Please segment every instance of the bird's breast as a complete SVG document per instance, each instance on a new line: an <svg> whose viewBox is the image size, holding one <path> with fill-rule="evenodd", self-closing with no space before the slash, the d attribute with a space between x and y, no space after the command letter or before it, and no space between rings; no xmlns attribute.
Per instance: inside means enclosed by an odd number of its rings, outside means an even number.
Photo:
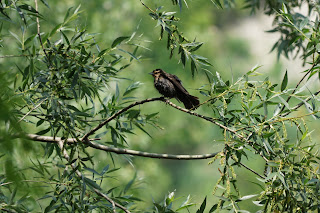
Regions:
<svg viewBox="0 0 320 213"><path fill-rule="evenodd" d="M157 80L156 78L154 84L156 89L163 95L166 97L167 97L171 98L176 96L176 93L175 88L171 81L167 79L163 78L158 78Z"/></svg>

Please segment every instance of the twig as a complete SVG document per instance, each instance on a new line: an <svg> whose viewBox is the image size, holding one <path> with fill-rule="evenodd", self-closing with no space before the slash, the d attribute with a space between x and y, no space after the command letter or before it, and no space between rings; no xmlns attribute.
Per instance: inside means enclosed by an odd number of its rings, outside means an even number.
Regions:
<svg viewBox="0 0 320 213"><path fill-rule="evenodd" d="M164 159L181 160L195 160L208 159L213 157L217 155L219 153L214 153L198 155L179 155L165 154L151 153L133 150L111 147L99 144L98 144L92 141L95 139L90 139L88 142L88 140L83 143L87 144L90 147L96 149L108 152L112 152L118 154L125 154L143 157L152 158ZM63 139L59 137L43 136L41 136L33 134L27 134L26 137L31 140L36 141L51 143L60 143ZM72 144L78 141L74 138L70 138L65 140L65 143Z"/></svg>
<svg viewBox="0 0 320 213"><path fill-rule="evenodd" d="M46 99L47 101L47 98L44 99L32 109L21 118L18 122L19 123L20 122L33 111L39 107Z"/></svg>
<svg viewBox="0 0 320 213"><path fill-rule="evenodd" d="M24 57L33 56L31 55L21 54L23 55L1 55L0 58L11 58L20 57ZM37 54L35 55L39 55L41 54Z"/></svg>
<svg viewBox="0 0 320 213"><path fill-rule="evenodd" d="M290 96L287 98L286 102L288 103L290 100L292 96L291 95L295 93L297 89L302 82L309 74L316 65L316 63L313 63L312 67L306 72L306 73L300 80L297 84L295 88L292 92ZM280 113L285 109L285 105L281 108Z"/></svg>
<svg viewBox="0 0 320 213"><path fill-rule="evenodd" d="M185 109L174 104L168 100L163 97L159 97L157 98L153 98L147 99L133 103L126 107L120 110L101 123L96 127L91 130L82 137L81 141L85 141L86 139L87 138L112 120L114 119L131 108L135 106L154 101L161 101L166 103L179 110L187 113L201 118L213 123L218 126L234 134L239 138L245 140L245 137L239 134L235 131L223 125L216 121L212 118L204 116L189 110Z"/></svg>
<svg viewBox="0 0 320 213"><path fill-rule="evenodd" d="M213 118L201 115L192 111L185 109L174 104L168 100L163 100L163 102L165 102L175 108L181 111L188 113L188 114L196 116L208 121L226 130L227 131L232 133L240 139L245 140L247 139L243 136L237 133L236 131L229 128L221 124L213 119Z"/></svg>
<svg viewBox="0 0 320 213"><path fill-rule="evenodd" d="M301 107L304 103L309 101L311 98L312 97L310 97L306 99L295 106L296 107L291 108L289 112L284 113L279 116L284 117L291 113L293 111ZM320 92L320 90L316 92L313 94L315 96L319 94Z"/></svg>
<svg viewBox="0 0 320 213"><path fill-rule="evenodd" d="M266 177L262 175L261 175L257 172L250 168L244 164L240 162L238 162L239 164L245 168L258 176L263 179L267 178Z"/></svg>
<svg viewBox="0 0 320 213"><path fill-rule="evenodd" d="M121 205L117 203L110 198L106 195L100 191L96 189L94 189L95 192L106 199L107 200L115 207L115 206L121 209L125 212L128 213L130 213L130 211ZM113 211L116 212L114 207Z"/></svg>
<svg viewBox="0 0 320 213"><path fill-rule="evenodd" d="M3 186L8 185L14 183L12 182L7 182L5 183L1 183L0 186Z"/></svg>
<svg viewBox="0 0 320 213"><path fill-rule="evenodd" d="M157 13L155 11L150 8L146 5L140 0L141 4L149 10L154 13Z"/></svg>
<svg viewBox="0 0 320 213"><path fill-rule="evenodd" d="M49 60L48 56L43 44L40 33L40 23L39 18L40 17L36 16L37 29L37 33L39 38L39 41L43 50L44 53L48 60ZM38 4L37 0L34 0L35 4L35 9L37 13L37 15L39 15L38 8Z"/></svg>

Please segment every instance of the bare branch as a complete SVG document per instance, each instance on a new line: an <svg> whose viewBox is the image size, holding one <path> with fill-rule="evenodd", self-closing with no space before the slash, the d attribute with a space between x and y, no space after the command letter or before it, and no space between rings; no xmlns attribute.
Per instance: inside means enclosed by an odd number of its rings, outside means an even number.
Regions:
<svg viewBox="0 0 320 213"><path fill-rule="evenodd" d="M185 109L174 104L168 100L163 100L163 102L165 102L175 108L179 110L187 113L191 115L193 115L208 121L226 130L227 131L232 133L240 139L246 140L247 139L243 136L237 133L236 131L229 128L221 124L213 119L213 118L201 115L192 111Z"/></svg>
<svg viewBox="0 0 320 213"><path fill-rule="evenodd" d="M52 143L58 143L58 142L63 140L61 137L42 136L41 135L31 134L27 134L24 136L28 139L35 141L45 142ZM75 138L67 138L69 139L64 139L65 143L71 144L77 142L77 139ZM17 137L21 137L20 134L19 136L15 136Z"/></svg>
<svg viewBox="0 0 320 213"><path fill-rule="evenodd" d="M86 144L93 148L110 152L113 152L119 154L126 154L144 157L153 158L163 159L182 160L195 160L206 159L211 158L217 155L219 153L214 153L198 155L182 155L162 154L152 153L137 151L133 150L123 149L105 146L100 144L94 143L90 141L87 141Z"/></svg>
<svg viewBox="0 0 320 213"><path fill-rule="evenodd" d="M39 41L43 50L43 51L47 58L48 58L48 56L43 44L40 33L40 23L38 15L36 18L37 28L37 32L39 39ZM37 0L34 0L35 4L35 9L39 15L38 8L38 4Z"/></svg>
<svg viewBox="0 0 320 213"><path fill-rule="evenodd" d="M95 192L106 199L107 200L112 204L114 208L113 209L114 212L116 212L115 209L115 207L117 207L121 209L125 212L128 213L130 213L130 211L126 209L126 208L119 204L114 201L106 195L100 191L96 189L94 189Z"/></svg>
<svg viewBox="0 0 320 213"><path fill-rule="evenodd" d="M131 108L135 106L154 101L161 101L166 103L179 110L187 113L201 118L213 123L218 126L234 134L239 138L245 140L246 140L246 138L235 131L221 124L213 119L214 118L204 116L189 110L185 109L174 104L168 100L163 97L159 97L157 98L153 98L147 99L133 103L126 107L120 110L101 123L96 127L91 130L82 137L81 141L85 141L86 139L87 138L112 120L114 119Z"/></svg>
<svg viewBox="0 0 320 213"><path fill-rule="evenodd" d="M23 57L29 57L33 55L22 54L20 55L1 55L0 58L8 58ZM38 55L40 54L35 54Z"/></svg>
<svg viewBox="0 0 320 213"><path fill-rule="evenodd" d="M93 139L84 141L82 141L90 147L96 149L108 152L112 152L118 154L125 154L143 157L152 158L164 159L181 160L195 160L206 159L211 158L217 155L218 153L203 154L199 155L179 155L165 154L151 153L139 151L134 150L111 147L95 143ZM33 134L28 134L25 136L29 139L36 141L54 143L58 143L59 145L63 139L59 137L43 136L41 136ZM77 142L77 140L73 138L65 139L65 143L69 143L71 144Z"/></svg>
<svg viewBox="0 0 320 213"><path fill-rule="evenodd" d="M96 127L91 130L82 137L81 141L85 141L89 136L93 134L98 130L108 123L109 122L117 117L131 108L135 106L143 104L148 102L157 101L165 101L165 98L163 97L159 97L157 98L153 98L147 99L133 103L126 107L122 109L117 112L101 123Z"/></svg>
<svg viewBox="0 0 320 213"><path fill-rule="evenodd" d="M279 116L284 117L286 116L295 110L296 110L302 106L303 104L304 106L304 103L309 101L310 99L311 101L311 97L308 98L298 104L294 107L290 109L291 111L284 113ZM320 90L316 92L312 95L314 96L317 96L320 92Z"/></svg>
<svg viewBox="0 0 320 213"><path fill-rule="evenodd" d="M267 178L266 177L262 175L261 175L257 172L250 168L244 164L240 162L237 162L246 169L250 171L258 176L263 179Z"/></svg>
<svg viewBox="0 0 320 213"><path fill-rule="evenodd" d="M312 69L318 64L314 63L313 64L311 67L306 73L300 80L297 84L295 88L292 92L291 94L294 94L299 86L306 77L310 74L312 70ZM290 100L292 96L291 95L287 98L286 102L288 103ZM285 109L285 105L281 108L280 112L281 112Z"/></svg>
<svg viewBox="0 0 320 213"><path fill-rule="evenodd" d="M26 117L33 111L39 107L46 99L47 101L47 98L44 99L32 109L21 118L18 122L19 123L20 122Z"/></svg>

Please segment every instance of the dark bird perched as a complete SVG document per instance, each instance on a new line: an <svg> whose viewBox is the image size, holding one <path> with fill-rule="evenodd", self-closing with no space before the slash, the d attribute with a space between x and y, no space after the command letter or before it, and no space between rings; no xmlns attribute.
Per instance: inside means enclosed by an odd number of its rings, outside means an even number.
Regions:
<svg viewBox="0 0 320 213"><path fill-rule="evenodd" d="M200 103L198 97L193 96L189 94L187 90L183 87L180 79L175 75L168 73L167 73L161 69L156 69L150 73L154 78L154 85L158 92L164 96L170 98L175 98L180 101L184 104L185 108L189 109L193 109L197 108Z"/></svg>

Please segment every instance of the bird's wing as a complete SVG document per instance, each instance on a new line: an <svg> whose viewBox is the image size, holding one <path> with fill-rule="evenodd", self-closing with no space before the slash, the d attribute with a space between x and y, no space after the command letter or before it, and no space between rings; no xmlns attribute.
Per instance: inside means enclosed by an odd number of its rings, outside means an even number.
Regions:
<svg viewBox="0 0 320 213"><path fill-rule="evenodd" d="M170 80L174 86L180 90L180 91L185 93L188 94L189 94L187 90L182 86L182 82L181 81L176 75L165 73L166 78Z"/></svg>

